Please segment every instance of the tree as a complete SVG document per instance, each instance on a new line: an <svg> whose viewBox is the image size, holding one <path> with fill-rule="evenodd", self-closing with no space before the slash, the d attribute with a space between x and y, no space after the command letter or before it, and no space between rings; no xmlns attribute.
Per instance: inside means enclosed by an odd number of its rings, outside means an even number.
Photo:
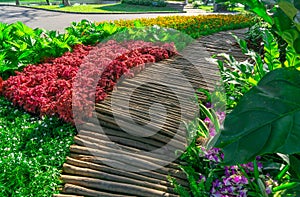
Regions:
<svg viewBox="0 0 300 197"><path fill-rule="evenodd" d="M20 5L20 1L18 0L16 0L16 5Z"/></svg>
<svg viewBox="0 0 300 197"><path fill-rule="evenodd" d="M63 5L66 6L70 6L71 5L70 0L62 0Z"/></svg>

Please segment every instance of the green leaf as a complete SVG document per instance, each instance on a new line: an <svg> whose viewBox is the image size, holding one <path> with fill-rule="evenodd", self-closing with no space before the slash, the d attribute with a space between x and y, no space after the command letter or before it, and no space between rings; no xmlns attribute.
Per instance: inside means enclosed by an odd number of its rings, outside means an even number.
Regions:
<svg viewBox="0 0 300 197"><path fill-rule="evenodd" d="M287 67L291 67L293 66L297 68L300 67L300 54L297 54L294 49L295 48L293 48L289 46L288 46L286 50L286 62L285 60L284 65Z"/></svg>
<svg viewBox="0 0 300 197"><path fill-rule="evenodd" d="M268 193L267 195L265 185L263 182L259 177L257 180L257 183L259 187L261 193L263 197L268 197Z"/></svg>
<svg viewBox="0 0 300 197"><path fill-rule="evenodd" d="M273 70L281 67L281 63L279 60L280 55L278 45L275 38L272 33L268 30L265 30L263 35L264 47L265 52L264 57L265 62L268 66L269 70Z"/></svg>
<svg viewBox="0 0 300 197"><path fill-rule="evenodd" d="M29 50L25 51L18 57L18 60L21 60L28 57L31 53L32 54L33 51Z"/></svg>
<svg viewBox="0 0 300 197"><path fill-rule="evenodd" d="M142 28L143 26L141 22L139 21L141 20L135 20L134 23L134 27L138 28Z"/></svg>
<svg viewBox="0 0 300 197"><path fill-rule="evenodd" d="M276 180L280 181L285 174L286 176L286 174L288 171L290 167L289 165L285 165L285 166L276 177ZM288 161L291 162L289 160L291 159L288 157Z"/></svg>
<svg viewBox="0 0 300 197"><path fill-rule="evenodd" d="M293 26L292 21L281 9L276 9L276 11L273 16L275 25L277 29L281 32L283 32L289 29Z"/></svg>
<svg viewBox="0 0 300 197"><path fill-rule="evenodd" d="M289 156L290 162L290 167L292 168L292 172L294 172L290 174L295 175L299 180L300 178L300 161L296 156L292 155Z"/></svg>
<svg viewBox="0 0 300 197"><path fill-rule="evenodd" d="M232 35L238 43L240 47L241 48L243 53L246 54L249 50L247 46L247 42L244 40L239 38L235 35L232 34Z"/></svg>
<svg viewBox="0 0 300 197"><path fill-rule="evenodd" d="M298 31L294 29L290 29L285 31L284 31L281 36L282 36L282 37L289 45L293 46L294 41L300 36Z"/></svg>
<svg viewBox="0 0 300 197"><path fill-rule="evenodd" d="M300 71L292 67L293 68L282 68L272 71L263 77L256 87L253 87L249 92L245 94L236 107L226 118L224 124L224 128L221 132L221 134L216 143L216 147L223 148L225 157L223 162L230 165L234 164L245 163L254 160L256 156L268 153L273 153L277 152L285 154L291 154L300 152L299 140L300 136Z"/></svg>
<svg viewBox="0 0 300 197"><path fill-rule="evenodd" d="M20 37L25 35L25 34L34 36L35 35L33 29L31 29L31 28L27 26L23 23L19 21L13 24L12 25L14 29L15 27L16 31L16 35L20 36Z"/></svg>
<svg viewBox="0 0 300 197"><path fill-rule="evenodd" d="M273 20L267 13L265 7L264 9L264 4L263 7L261 6L253 8L252 11L256 13L257 15L261 17L267 22L272 25L273 24Z"/></svg>
<svg viewBox="0 0 300 197"><path fill-rule="evenodd" d="M105 23L102 28L104 29L102 30L106 32L110 35L111 35L117 31L117 27L114 25L109 23Z"/></svg>
<svg viewBox="0 0 300 197"><path fill-rule="evenodd" d="M299 190L300 183L298 182L288 182L290 183L285 183L273 188L273 192L276 192L282 190L287 190L295 188L298 188L297 193L298 191L298 195L300 191Z"/></svg>
<svg viewBox="0 0 300 197"><path fill-rule="evenodd" d="M298 9L299 11L300 9L300 1L296 1L298 0L294 1L294 7Z"/></svg>
<svg viewBox="0 0 300 197"><path fill-rule="evenodd" d="M297 9L294 7L293 3L290 2L292 1L284 0L279 0L278 4L280 8L281 9L282 9L289 18L293 18L296 14L297 13Z"/></svg>
<svg viewBox="0 0 300 197"><path fill-rule="evenodd" d="M300 37L299 37L294 41L293 46L294 48L297 53L300 54Z"/></svg>
<svg viewBox="0 0 300 197"><path fill-rule="evenodd" d="M10 65L5 64L1 66L0 69L0 73L3 73L10 70L16 70L18 67Z"/></svg>
<svg viewBox="0 0 300 197"><path fill-rule="evenodd" d="M0 55L0 62L4 61L6 57L6 53L5 52L1 52Z"/></svg>
<svg viewBox="0 0 300 197"><path fill-rule="evenodd" d="M293 3L287 0L279 0L278 4L280 8L281 9L282 9L285 14L293 21L298 30L299 32L300 30L300 23L296 21L295 22L295 18L298 12L299 11L295 8Z"/></svg>

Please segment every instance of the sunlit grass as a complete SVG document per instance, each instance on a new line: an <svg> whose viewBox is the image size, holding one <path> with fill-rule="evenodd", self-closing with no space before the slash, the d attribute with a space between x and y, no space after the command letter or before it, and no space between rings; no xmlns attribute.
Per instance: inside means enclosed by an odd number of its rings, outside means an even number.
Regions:
<svg viewBox="0 0 300 197"><path fill-rule="evenodd" d="M205 11L209 12L213 12L213 6L211 5L200 5L198 8ZM235 7L233 8L229 8L229 11L239 12L243 12L245 11L243 7Z"/></svg>
<svg viewBox="0 0 300 197"><path fill-rule="evenodd" d="M81 5L76 5L64 7L62 7L58 5L53 5L47 6L49 5L38 6L34 6L34 7L46 9L51 10L63 11L68 12L87 12L85 13L94 12L104 13L109 12L171 12L179 12L175 9L166 7L143 6L139 5L133 5L117 3L115 4L101 4Z"/></svg>

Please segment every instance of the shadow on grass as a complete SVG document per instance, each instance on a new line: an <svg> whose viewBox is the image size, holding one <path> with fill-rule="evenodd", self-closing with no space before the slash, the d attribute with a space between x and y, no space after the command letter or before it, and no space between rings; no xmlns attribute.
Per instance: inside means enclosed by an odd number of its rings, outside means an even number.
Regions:
<svg viewBox="0 0 300 197"><path fill-rule="evenodd" d="M155 12L159 11L159 12L163 11L168 12L166 11L173 12L178 12L178 10L172 8L164 7L147 6L139 5L135 5L123 4L119 3L117 4L113 4L104 6L100 6L100 7L94 9L99 9L111 12Z"/></svg>

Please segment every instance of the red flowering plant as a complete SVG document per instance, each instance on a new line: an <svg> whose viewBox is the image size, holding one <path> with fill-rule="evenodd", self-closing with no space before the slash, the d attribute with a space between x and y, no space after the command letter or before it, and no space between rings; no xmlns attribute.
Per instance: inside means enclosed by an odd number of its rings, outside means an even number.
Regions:
<svg viewBox="0 0 300 197"><path fill-rule="evenodd" d="M3 84L3 80L0 76L0 95L1 95Z"/></svg>
<svg viewBox="0 0 300 197"><path fill-rule="evenodd" d="M133 77L143 69L147 63L156 62L170 57L176 54L175 48L173 44L169 44L146 42L140 40L136 41L128 41L118 42L111 40L97 46L95 49L91 51L85 60L86 60L81 66L79 71L73 84L75 85L72 100L69 96L68 105L74 104L72 109L76 119L76 120L80 120L86 117L91 117L95 101L98 102L104 100L107 95L107 93L113 91L114 88L117 82L122 77Z"/></svg>
<svg viewBox="0 0 300 197"><path fill-rule="evenodd" d="M146 63L159 61L170 57L176 54L175 46L172 44L155 43L140 41L126 41L118 43L114 39L96 46L75 45L73 52L67 52L61 57L53 59L48 59L45 63L34 65L28 65L22 72L18 72L2 83L3 87L2 93L16 105L23 107L26 111L42 115L55 115L67 122L73 122L72 106L82 111L87 112L86 116L91 116L91 110L84 108L87 104L97 102L104 100L108 92L112 91L118 80L123 76L132 77L143 69ZM80 98L77 103L72 103L73 84L79 69L81 70L81 74L85 73L83 78L79 77L81 86L74 87L80 91ZM89 89L85 88L88 85Z"/></svg>

